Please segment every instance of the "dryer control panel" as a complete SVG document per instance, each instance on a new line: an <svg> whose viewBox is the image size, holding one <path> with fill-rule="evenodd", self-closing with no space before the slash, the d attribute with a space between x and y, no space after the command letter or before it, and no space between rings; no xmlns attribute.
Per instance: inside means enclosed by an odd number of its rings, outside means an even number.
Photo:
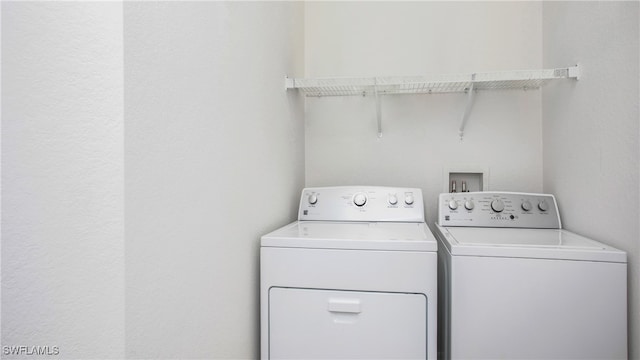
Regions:
<svg viewBox="0 0 640 360"><path fill-rule="evenodd" d="M424 222L424 210L422 193L421 189L413 188L380 187L366 186L345 186L343 187L316 187L303 189L300 201L298 220L347 221L363 221L374 222L378 221L401 222Z"/></svg>
<svg viewBox="0 0 640 360"><path fill-rule="evenodd" d="M555 196L548 194L517 193L509 192L465 192L463 193L444 193L439 196L438 215L438 222L439 226L480 227L538 228L561 229L561 224Z"/></svg>

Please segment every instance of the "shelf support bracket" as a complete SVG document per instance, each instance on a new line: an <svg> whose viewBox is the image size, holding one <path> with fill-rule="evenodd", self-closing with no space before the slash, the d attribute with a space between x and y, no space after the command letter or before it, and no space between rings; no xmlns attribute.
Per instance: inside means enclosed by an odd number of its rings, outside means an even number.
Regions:
<svg viewBox="0 0 640 360"><path fill-rule="evenodd" d="M467 101L461 121L459 131L460 140L462 140L464 135L464 131L467 121L469 117L471 108L472 108L474 97L474 88L475 74L472 75L472 80L469 87L467 91L468 95L467 96Z"/></svg>
<svg viewBox="0 0 640 360"><path fill-rule="evenodd" d="M378 138L382 138L382 126L381 109L381 105L380 96L378 92L377 82L374 86L375 105L376 107L376 116L378 131Z"/></svg>
<svg viewBox="0 0 640 360"><path fill-rule="evenodd" d="M290 78L287 76L285 76L285 90L294 89L295 87L295 78Z"/></svg>
<svg viewBox="0 0 640 360"><path fill-rule="evenodd" d="M580 65L578 62L576 65L568 68L568 77L571 78L575 78L575 80L580 80L581 71L580 70Z"/></svg>

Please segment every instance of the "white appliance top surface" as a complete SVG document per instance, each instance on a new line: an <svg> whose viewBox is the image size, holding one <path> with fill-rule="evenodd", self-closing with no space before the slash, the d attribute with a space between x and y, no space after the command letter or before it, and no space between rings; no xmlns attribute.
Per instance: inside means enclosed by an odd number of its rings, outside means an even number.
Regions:
<svg viewBox="0 0 640 360"><path fill-rule="evenodd" d="M406 223L394 222L340 222L318 221L297 221L263 236L261 240L261 246L272 247L285 247L319 249L389 250L400 251L424 251L433 252L437 251L437 242L425 223L410 222Z"/></svg>
<svg viewBox="0 0 640 360"><path fill-rule="evenodd" d="M444 239L443 243L452 255L539 258L577 260L620 262L626 262L626 253L614 248L596 241L562 229L493 228L459 227L442 227L437 225L438 230Z"/></svg>

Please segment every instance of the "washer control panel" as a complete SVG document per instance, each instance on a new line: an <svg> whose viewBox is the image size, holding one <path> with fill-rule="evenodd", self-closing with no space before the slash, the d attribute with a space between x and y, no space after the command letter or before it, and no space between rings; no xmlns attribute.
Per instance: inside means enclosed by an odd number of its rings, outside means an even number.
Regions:
<svg viewBox="0 0 640 360"><path fill-rule="evenodd" d="M379 187L367 186L346 186L342 187L316 187L303 189L299 207L298 220L350 221L373 221L414 222L424 222L424 209L421 189L413 188Z"/></svg>
<svg viewBox="0 0 640 360"><path fill-rule="evenodd" d="M510 192L465 192L463 193L444 193L439 195L438 224L442 226L481 227L539 228L546 228L561 229L561 224L555 196L549 194L516 193Z"/></svg>

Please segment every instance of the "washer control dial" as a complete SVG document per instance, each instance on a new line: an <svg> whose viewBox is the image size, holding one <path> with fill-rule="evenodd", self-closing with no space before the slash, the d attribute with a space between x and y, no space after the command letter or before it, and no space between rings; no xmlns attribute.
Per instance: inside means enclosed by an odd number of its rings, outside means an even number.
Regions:
<svg viewBox="0 0 640 360"><path fill-rule="evenodd" d="M473 210L475 206L474 202L471 200L467 200L466 202L465 200L464 207L468 210Z"/></svg>
<svg viewBox="0 0 640 360"><path fill-rule="evenodd" d="M491 202L491 208L493 211L498 213L503 211L504 209L504 205L503 201L499 199L496 199Z"/></svg>
<svg viewBox="0 0 640 360"><path fill-rule="evenodd" d="M548 210L548 205L546 201L545 200L541 200L538 204L538 206L539 210L544 212Z"/></svg>
<svg viewBox="0 0 640 360"><path fill-rule="evenodd" d="M532 209L532 205L530 201L528 200L526 200L522 202L521 206L522 210L526 211L530 211Z"/></svg>
<svg viewBox="0 0 640 360"><path fill-rule="evenodd" d="M393 194L391 195L389 195L388 200L389 204L394 205L396 205L398 201L397 195Z"/></svg>
<svg viewBox="0 0 640 360"><path fill-rule="evenodd" d="M448 204L448 207L452 210L456 210L458 207L458 203L454 200L450 200Z"/></svg>
<svg viewBox="0 0 640 360"><path fill-rule="evenodd" d="M312 194L308 196L308 203L312 205L315 205L317 203L318 199L316 194Z"/></svg>
<svg viewBox="0 0 640 360"><path fill-rule="evenodd" d="M365 194L363 193L356 193L353 198L353 202L356 206L361 207L365 205L367 201L367 198Z"/></svg>

